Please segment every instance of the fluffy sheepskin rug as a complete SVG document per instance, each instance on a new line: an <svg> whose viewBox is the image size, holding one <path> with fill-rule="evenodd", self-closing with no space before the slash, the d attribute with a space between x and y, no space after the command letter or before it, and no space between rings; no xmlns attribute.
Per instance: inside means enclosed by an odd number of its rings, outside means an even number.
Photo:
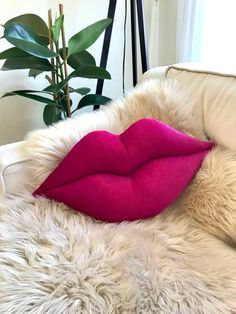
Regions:
<svg viewBox="0 0 236 314"><path fill-rule="evenodd" d="M59 123L45 130L36 131L29 135L27 146L30 159L28 192L22 191L21 195L11 197L0 201L0 313L99 313L103 314L138 313L166 313L197 314L236 313L236 251L234 246L236 242L236 154L217 147L208 155L197 175L181 197L160 215L147 220L114 224L102 223L73 210L62 204L41 198L35 199L29 193L44 180L71 148L82 136L95 129L104 129L117 133L121 132L132 123L142 117L152 117L157 118L186 133L204 139L204 132L197 127L191 114L194 104L176 82L166 81L150 81L138 87L125 98L114 103L102 110Z"/></svg>

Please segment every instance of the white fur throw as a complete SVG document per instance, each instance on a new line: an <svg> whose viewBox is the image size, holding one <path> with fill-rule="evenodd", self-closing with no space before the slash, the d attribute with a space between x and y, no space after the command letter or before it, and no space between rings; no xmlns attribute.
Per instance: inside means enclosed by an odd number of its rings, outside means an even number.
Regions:
<svg viewBox="0 0 236 314"><path fill-rule="evenodd" d="M236 313L236 175L236 154L217 146L207 157L195 178L180 198L160 215L147 220L117 224L102 223L70 209L62 204L44 199L35 199L27 192L0 202L0 313L99 313L103 314L138 313L166 313L195 314ZM194 104L176 82L168 81L149 81L135 88L126 98L113 103L101 110L59 123L47 129L36 131L29 135L27 147L31 161L29 169L29 190L31 191L44 180L71 148L83 136L94 129L104 129L117 133L121 132L133 122L143 117L152 117L157 118L186 133L204 139L204 130L198 129L191 114Z"/></svg>

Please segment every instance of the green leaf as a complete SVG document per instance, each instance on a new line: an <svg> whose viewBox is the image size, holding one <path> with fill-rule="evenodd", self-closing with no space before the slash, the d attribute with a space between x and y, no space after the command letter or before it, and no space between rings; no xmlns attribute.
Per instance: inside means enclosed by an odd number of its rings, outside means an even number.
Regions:
<svg viewBox="0 0 236 314"><path fill-rule="evenodd" d="M89 52L85 51L81 51L81 52L76 53L69 56L67 60L68 65L69 65L74 69L76 69L82 66L92 65L96 65L95 59L94 58Z"/></svg>
<svg viewBox="0 0 236 314"><path fill-rule="evenodd" d="M59 92L67 83L70 79L70 77L68 77L68 78L64 80L57 84L52 84L48 85L45 89L44 87L44 91L48 92L52 92L54 94L60 93Z"/></svg>
<svg viewBox="0 0 236 314"><path fill-rule="evenodd" d="M52 84L52 83L51 81L50 85L49 85L45 88L42 90L45 92L50 92L54 93L56 89L57 84Z"/></svg>
<svg viewBox="0 0 236 314"><path fill-rule="evenodd" d="M111 79L111 77L108 71L101 67L94 66L90 65L92 66L87 66L81 67L73 71L69 76L69 78L76 77L81 77L93 79Z"/></svg>
<svg viewBox="0 0 236 314"><path fill-rule="evenodd" d="M50 85L43 90L46 91L50 91L56 94L67 84L70 79L78 77L81 77L93 79L111 79L111 77L108 71L107 71L103 68L95 66L87 66L77 69L70 74L67 79L65 79L58 84Z"/></svg>
<svg viewBox="0 0 236 314"><path fill-rule="evenodd" d="M93 79L111 79L111 77L108 71L107 71L103 68L95 66L86 66L78 69L77 69L70 74L67 79L65 79L58 84L50 85L45 88L44 91L52 92L55 94L57 94L67 83L70 79L78 77L81 77Z"/></svg>
<svg viewBox="0 0 236 314"><path fill-rule="evenodd" d="M11 19L5 23L4 27L6 27L10 24L14 22L18 23L22 23L30 26L33 30L39 37L42 44L47 46L49 43L49 31L47 25L42 19L42 18L37 15L33 14L25 14L18 16Z"/></svg>
<svg viewBox="0 0 236 314"><path fill-rule="evenodd" d="M43 119L46 125L50 125L62 119L61 118L60 112L57 107L58 106L50 105L46 105L44 108L43 115Z"/></svg>
<svg viewBox="0 0 236 314"><path fill-rule="evenodd" d="M59 50L59 54L63 60L63 48L60 48ZM66 57L68 54L68 49L66 46Z"/></svg>
<svg viewBox="0 0 236 314"><path fill-rule="evenodd" d="M1 97L1 98L9 96L14 96L16 95L31 99L44 103L49 104L51 104L55 105L55 101L52 101L54 100L42 96L31 94L32 93L42 93L42 91L26 90L19 90L15 91L12 91L5 94Z"/></svg>
<svg viewBox="0 0 236 314"><path fill-rule="evenodd" d="M76 109L77 110L78 110L84 107L92 105L104 105L111 101L111 99L107 97L100 95L94 94L90 94L85 96L80 100L78 105Z"/></svg>
<svg viewBox="0 0 236 314"><path fill-rule="evenodd" d="M50 92L46 92L42 90L43 91L39 90L41 91L37 90L15 90L17 91L12 91L8 93L13 93L17 92L18 94L18 92L29 93L39 93L52 94ZM3 95L1 98L2 98L5 96Z"/></svg>
<svg viewBox="0 0 236 314"><path fill-rule="evenodd" d="M50 63L47 59L44 59L36 57L29 55L30 56L15 58L11 58L6 60L1 69L1 70L5 71L9 70L26 69L34 69L44 71L50 71L52 67Z"/></svg>
<svg viewBox="0 0 236 314"><path fill-rule="evenodd" d="M63 90L63 87L67 84L70 79L70 77L68 77L68 78L62 81L58 84L57 84L55 89L54 92L56 95L62 88Z"/></svg>
<svg viewBox="0 0 236 314"><path fill-rule="evenodd" d="M96 62L94 58L88 51L85 50L74 54L73 54L67 58L67 62L73 69L77 69L79 67L89 65L96 65ZM63 48L59 49L59 53L62 59L63 59ZM66 56L68 56L68 49L66 46Z"/></svg>
<svg viewBox="0 0 236 314"><path fill-rule="evenodd" d="M68 54L69 56L75 53L85 50L91 46L93 44L106 28L112 21L112 19L103 19L85 28L70 38L68 45Z"/></svg>
<svg viewBox="0 0 236 314"><path fill-rule="evenodd" d="M33 69L30 69L28 75L29 77L33 77L34 79L39 75L45 71Z"/></svg>
<svg viewBox="0 0 236 314"><path fill-rule="evenodd" d="M52 86L53 84L52 78L47 75L45 75L45 78Z"/></svg>
<svg viewBox="0 0 236 314"><path fill-rule="evenodd" d="M26 52L18 48L14 47L13 47L11 48L10 48L0 53L0 59L6 59L22 57L30 56L31 55Z"/></svg>
<svg viewBox="0 0 236 314"><path fill-rule="evenodd" d="M31 54L32 55L42 58L51 58L56 56L57 54L41 44L39 36L28 26L24 24L20 23L10 23L5 27L4 34L4 38L12 44L18 48L23 50Z"/></svg>
<svg viewBox="0 0 236 314"><path fill-rule="evenodd" d="M90 88L84 87L80 88L76 88L78 89L70 88L70 92L73 93L71 92L79 93L81 95L85 95L89 93L90 92Z"/></svg>
<svg viewBox="0 0 236 314"><path fill-rule="evenodd" d="M61 28L62 28L63 23L64 19L64 15L60 15L62 16L59 16L52 27L53 40L55 44L56 42L57 44L59 37Z"/></svg>

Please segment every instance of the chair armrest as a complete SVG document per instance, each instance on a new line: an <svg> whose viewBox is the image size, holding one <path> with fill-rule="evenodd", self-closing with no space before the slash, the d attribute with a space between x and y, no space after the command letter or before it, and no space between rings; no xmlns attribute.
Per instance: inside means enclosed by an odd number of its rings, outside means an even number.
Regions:
<svg viewBox="0 0 236 314"><path fill-rule="evenodd" d="M166 73L168 69L168 66L161 66L149 70L143 74L138 83L138 84L142 83L147 80L150 79L162 79L166 77Z"/></svg>
<svg viewBox="0 0 236 314"><path fill-rule="evenodd" d="M25 164L27 160L25 149L25 143L23 140L22 142L18 142L0 146L0 196L4 196L7 194L18 192L23 187L25 179L25 174L24 170Z"/></svg>

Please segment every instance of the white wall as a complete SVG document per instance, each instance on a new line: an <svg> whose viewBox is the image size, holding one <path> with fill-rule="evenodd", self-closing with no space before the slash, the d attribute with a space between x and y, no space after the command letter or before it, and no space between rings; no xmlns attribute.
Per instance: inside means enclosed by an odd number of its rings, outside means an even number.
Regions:
<svg viewBox="0 0 236 314"><path fill-rule="evenodd" d="M149 62L150 68L165 65L176 63L176 38L177 32L176 28L177 24L177 9L178 5L181 5L181 0L144 0L146 12L146 21L147 37L149 52Z"/></svg>
<svg viewBox="0 0 236 314"><path fill-rule="evenodd" d="M172 64L176 62L176 35L177 13L177 4L178 0L159 0L159 39L157 63L159 65L167 65Z"/></svg>
<svg viewBox="0 0 236 314"><path fill-rule="evenodd" d="M28 13L34 13L40 16L46 21L48 9L52 8L55 14L59 3L64 4L65 22L65 30L67 39L84 27L94 22L107 16L108 4L109 0L66 0L35 1L29 0L1 0L1 17L0 24L2 24L11 18L18 15ZM16 141L22 140L26 133L30 130L37 128L45 127L42 118L43 104L20 97L15 96L5 98L0 100L0 145ZM112 81L105 81L103 94L114 99L119 98L122 94L122 67L123 41L124 1L117 1L117 6L107 68L110 72L112 76ZM43 75L35 79L27 77L28 70L17 70L15 71L0 71L0 96L8 91L18 89L41 89L48 85ZM102 37L91 47L90 51L95 57L98 65L99 63L102 44ZM127 46L127 64L128 72L126 76L127 88L131 88L130 61L130 45L128 41ZM80 86L87 86L92 88L92 92L95 92L95 80L80 79L75 84L80 84ZM0 52L11 46L3 39L0 40Z"/></svg>

